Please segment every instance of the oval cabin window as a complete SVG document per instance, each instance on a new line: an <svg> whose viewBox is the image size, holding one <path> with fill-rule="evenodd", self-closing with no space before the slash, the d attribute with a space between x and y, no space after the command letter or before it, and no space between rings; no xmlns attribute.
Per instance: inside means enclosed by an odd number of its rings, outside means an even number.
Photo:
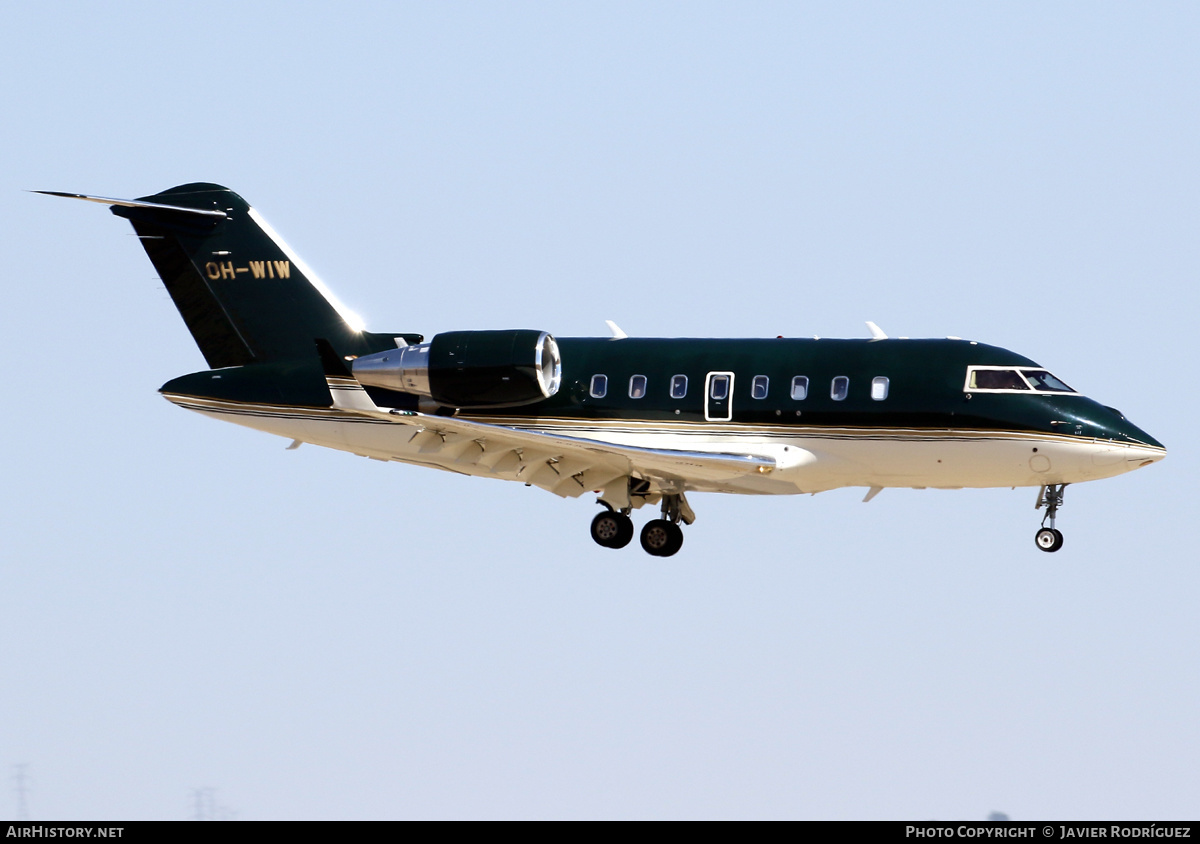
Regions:
<svg viewBox="0 0 1200 844"><path fill-rule="evenodd" d="M629 384L629 397L635 399L640 399L644 397L646 393L647 383L647 378L643 375L635 375L631 377Z"/></svg>

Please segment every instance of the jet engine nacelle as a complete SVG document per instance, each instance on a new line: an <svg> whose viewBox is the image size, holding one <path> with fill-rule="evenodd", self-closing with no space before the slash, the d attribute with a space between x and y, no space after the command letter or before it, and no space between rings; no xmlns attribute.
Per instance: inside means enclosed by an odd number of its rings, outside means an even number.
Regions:
<svg viewBox="0 0 1200 844"><path fill-rule="evenodd" d="M549 333L532 330L504 330L500 331L460 331L438 334L428 343L413 345L357 358L350 364L353 375L361 384L428 397L442 406L460 408L487 408L525 405L551 397L557 392L561 381L561 359L556 341Z"/></svg>

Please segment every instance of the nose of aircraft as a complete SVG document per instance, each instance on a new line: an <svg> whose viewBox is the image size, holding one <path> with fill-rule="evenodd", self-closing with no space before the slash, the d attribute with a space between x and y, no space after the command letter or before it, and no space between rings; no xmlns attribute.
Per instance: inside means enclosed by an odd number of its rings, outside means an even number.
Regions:
<svg viewBox="0 0 1200 844"><path fill-rule="evenodd" d="M1133 468L1148 465L1164 458L1166 454L1166 449L1160 442L1146 432L1130 422L1118 411L1112 408L1105 408L1113 414L1112 429L1118 438L1128 443L1127 463Z"/></svg>

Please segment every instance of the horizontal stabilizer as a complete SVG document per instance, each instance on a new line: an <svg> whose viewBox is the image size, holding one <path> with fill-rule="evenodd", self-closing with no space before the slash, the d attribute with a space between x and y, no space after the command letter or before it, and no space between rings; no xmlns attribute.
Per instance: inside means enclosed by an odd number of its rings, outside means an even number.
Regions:
<svg viewBox="0 0 1200 844"><path fill-rule="evenodd" d="M201 209L135 200L129 200L53 191L30 191L38 194L83 200L114 206L150 209L177 212L208 217L221 218L226 218L227 214L223 211L210 209Z"/></svg>

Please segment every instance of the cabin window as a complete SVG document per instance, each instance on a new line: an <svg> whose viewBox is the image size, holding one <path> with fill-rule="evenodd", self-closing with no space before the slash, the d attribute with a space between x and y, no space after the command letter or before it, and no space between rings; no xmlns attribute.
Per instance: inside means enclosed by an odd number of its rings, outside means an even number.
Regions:
<svg viewBox="0 0 1200 844"><path fill-rule="evenodd" d="M590 396L594 398L604 398L607 391L607 376L602 374L596 374L592 376L590 388Z"/></svg>
<svg viewBox="0 0 1200 844"><path fill-rule="evenodd" d="M1020 371L1033 386L1035 390L1054 392L1076 392L1046 370L1032 370L1026 369Z"/></svg>
<svg viewBox="0 0 1200 844"><path fill-rule="evenodd" d="M871 398L877 401L881 401L887 399L889 388L889 378L884 376L878 376L872 379L871 388Z"/></svg>
<svg viewBox="0 0 1200 844"><path fill-rule="evenodd" d="M768 393L769 381L768 376L762 375L757 375L753 377L751 393L753 399L761 400L766 398Z"/></svg>
<svg viewBox="0 0 1200 844"><path fill-rule="evenodd" d="M630 378L629 387L629 397L635 399L641 399L646 395L647 379L645 375L634 375Z"/></svg>
<svg viewBox="0 0 1200 844"><path fill-rule="evenodd" d="M679 374L672 377L670 385L670 394L672 399L681 399L685 397L687 393L687 389L688 379L686 375Z"/></svg>
<svg viewBox="0 0 1200 844"><path fill-rule="evenodd" d="M832 379L831 388L831 398L836 401L841 401L846 399L848 395L849 378L846 376L838 376Z"/></svg>
<svg viewBox="0 0 1200 844"><path fill-rule="evenodd" d="M730 380L728 375L712 375L710 385L710 397L715 400L723 400L728 397Z"/></svg>
<svg viewBox="0 0 1200 844"><path fill-rule="evenodd" d="M792 399L798 401L806 399L809 385L809 380L807 376L796 376L792 379L790 395Z"/></svg>

